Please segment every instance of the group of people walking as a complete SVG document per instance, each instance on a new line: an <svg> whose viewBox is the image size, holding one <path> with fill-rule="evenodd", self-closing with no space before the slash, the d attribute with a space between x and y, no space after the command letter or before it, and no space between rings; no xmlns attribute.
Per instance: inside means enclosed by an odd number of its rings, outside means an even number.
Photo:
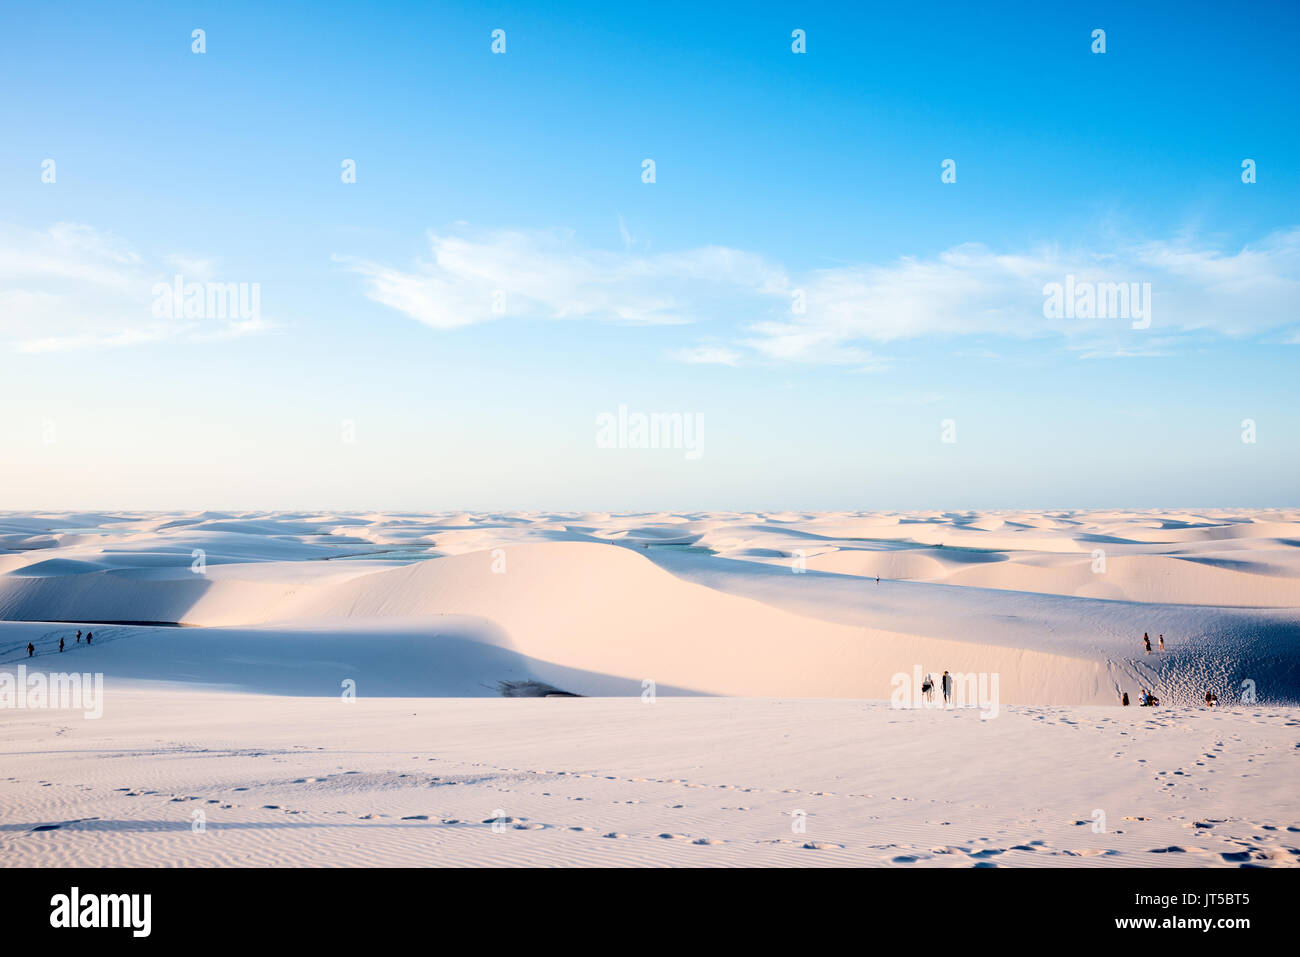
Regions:
<svg viewBox="0 0 1300 957"><path fill-rule="evenodd" d="M29 641L26 648L29 658L34 657L36 649L33 643ZM89 647L93 642L93 632L87 631L85 634L85 642ZM61 636L59 640L58 650L61 654L65 648L65 639ZM80 644L82 640L82 632L79 628L76 633L76 643Z"/></svg>
<svg viewBox="0 0 1300 957"><path fill-rule="evenodd" d="M1153 694L1149 690L1143 689L1139 697L1139 706L1158 706L1160 702L1159 698ZM1207 688L1204 699L1206 708L1217 707L1218 703L1218 698L1216 693ZM1144 650L1147 655L1152 653L1152 643L1148 633L1144 632L1143 637ZM1159 634L1157 641L1157 651L1162 652L1166 649L1163 634ZM1121 705L1130 706L1129 694L1124 691L1121 695Z"/></svg>
<svg viewBox="0 0 1300 957"><path fill-rule="evenodd" d="M1159 706L1159 698L1144 688L1139 696L1139 706ZM1149 655L1152 651L1152 644L1148 633L1144 632L1143 639L1145 653ZM1130 706L1129 693L1123 692L1121 696L1121 705ZM1158 651L1163 652L1165 648L1163 634L1159 634L1158 639Z"/></svg>
<svg viewBox="0 0 1300 957"><path fill-rule="evenodd" d="M1143 687L1138 697L1138 707L1155 707L1160 704L1160 699ZM1141 643L1146 650L1147 654L1151 654L1151 635L1144 631L1141 635ZM1123 692L1119 698L1120 704L1128 708L1128 692ZM1158 646L1161 651L1165 651L1165 636L1161 635L1157 640L1161 642Z"/></svg>
<svg viewBox="0 0 1300 957"><path fill-rule="evenodd" d="M941 688L945 704L950 703L952 695L953 679L949 672L945 670L937 685ZM927 702L932 701L936 686L936 682L932 675L927 673L922 682L921 689L923 697Z"/></svg>

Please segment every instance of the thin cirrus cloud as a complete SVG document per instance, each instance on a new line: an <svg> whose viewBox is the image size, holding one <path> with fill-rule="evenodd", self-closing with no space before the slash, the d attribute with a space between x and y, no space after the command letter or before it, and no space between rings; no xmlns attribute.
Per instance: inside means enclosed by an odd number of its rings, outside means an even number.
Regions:
<svg viewBox="0 0 1300 957"><path fill-rule="evenodd" d="M904 257L891 262L807 270L800 275L756 253L716 246L653 255L628 248L615 252L581 247L571 232L496 231L473 235L429 234L429 256L406 268L343 255L333 258L364 279L366 296L436 329L452 329L501 318L580 319L652 323L684 323L718 319L730 323L731 339L673 349L668 357L687 363L737 365L747 355L780 360L877 366L887 361L876 350L894 340L972 336L1051 337L1083 357L1166 354L1178 342L1171 335L1186 332L1239 336L1294 332L1298 320L1291 304L1300 298L1300 229L1292 229L1230 251L1184 238L1111 245L1107 248L1065 250L1051 245L1018 252L998 252L978 244L962 244L930 257ZM1076 284L1150 284L1150 324L1142 329L1138 314L1091 318L1048 317L1044 310L1045 287L1069 278Z"/></svg>
<svg viewBox="0 0 1300 957"><path fill-rule="evenodd" d="M708 318L723 296L736 291L764 291L783 288L788 280L757 255L714 245L677 253L648 255L627 250L617 252L579 247L571 232L499 231L475 236L428 234L430 256L405 269L351 256L335 255L334 260L364 278L367 297L436 329L452 329L499 318L590 319L659 324L680 324Z"/></svg>
<svg viewBox="0 0 1300 957"><path fill-rule="evenodd" d="M772 358L818 361L858 361L861 345L927 337L1000 336L1011 338L1053 337L1083 357L1163 355L1177 348L1175 333L1197 332L1238 337L1287 330L1299 321L1293 305L1300 290L1300 230L1291 230L1231 252L1179 241L1155 241L1084 251L1045 247L1026 252L999 253L977 244L961 245L928 259L904 258L885 265L846 266L812 271L802 279L803 311L750 324L744 344ZM1143 312L1085 318L1049 315L1044 306L1049 285L1080 289L1118 283L1139 285Z"/></svg>
<svg viewBox="0 0 1300 957"><path fill-rule="evenodd" d="M668 356L676 361L691 364L710 364L734 366L740 363L741 357L740 353L736 350L721 346L709 345L698 345L669 351Z"/></svg>
<svg viewBox="0 0 1300 957"><path fill-rule="evenodd" d="M260 333L272 327L259 315L234 315L209 318L161 318L155 315L155 291L159 284L172 285L179 274L185 283L214 283L213 261L169 255L153 262L122 239L84 224L59 223L40 231L12 225L0 225L0 337L18 352L30 353L123 347L174 340L209 341Z"/></svg>

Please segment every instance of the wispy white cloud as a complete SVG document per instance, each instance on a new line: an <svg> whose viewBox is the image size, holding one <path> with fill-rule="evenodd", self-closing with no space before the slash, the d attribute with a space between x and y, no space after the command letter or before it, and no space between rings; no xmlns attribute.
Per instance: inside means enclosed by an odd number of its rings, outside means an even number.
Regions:
<svg viewBox="0 0 1300 957"><path fill-rule="evenodd" d="M60 223L40 231L12 225L0 225L0 340L16 351L31 353L79 349L116 348L171 340L202 341L256 334L272 327L261 315L177 318L163 318L155 314L156 288L161 284L173 285L177 273L188 283L204 283L213 280L214 260L172 254L153 262L121 238L84 224Z"/></svg>
<svg viewBox="0 0 1300 957"><path fill-rule="evenodd" d="M408 267L392 266L357 257L336 255L334 259L364 278L368 297L437 329L451 329L504 317L611 320L638 323L678 324L705 318L729 296L758 294L786 280L758 255L716 246L658 255L581 248L569 232L500 231L473 235L429 234L430 257Z"/></svg>
<svg viewBox="0 0 1300 957"><path fill-rule="evenodd" d="M1290 229L1238 249L1225 250L1187 236L1068 250L1052 246L1002 253L977 244L959 245L932 257L905 257L886 263L847 265L796 273L755 253L715 246L651 255L626 247L618 252L584 248L570 232L429 233L429 257L411 266L394 266L356 257L334 257L365 280L368 297L440 330L504 317L678 323L709 319L731 322L733 337L725 346L679 350L674 356L682 361L734 363L746 349L772 360L845 364L873 370L888 362L880 347L899 340L975 336L1017 338L1048 337L1087 357L1162 354L1178 346L1177 333L1243 336L1293 332L1300 324L1294 304L1300 300L1300 229ZM1139 283L1151 286L1150 328L1134 328L1128 318L1046 318L1043 287L1069 277L1079 284Z"/></svg>
<svg viewBox="0 0 1300 957"><path fill-rule="evenodd" d="M716 364L734 366L740 362L741 355L737 350L723 346L709 345L698 345L669 351L668 356L673 360L690 364Z"/></svg>
<svg viewBox="0 0 1300 957"><path fill-rule="evenodd" d="M1294 305L1300 298L1300 229L1277 234L1232 253L1191 244L1188 240L1149 242L1100 250L1065 251L1053 247L1008 254L973 245L959 246L930 259L905 258L889 264L844 267L814 271L804 278L804 313L753 324L751 345L775 356L816 360L826 355L851 354L862 344L927 337L986 335L1022 338L1054 335L1077 349L1076 340L1089 340L1086 354L1144 355L1169 348L1171 333L1199 331L1239 337L1284 328L1300 322ZM1150 328L1136 330L1127 318L1045 318L1043 309L1045 285L1064 284L1069 276L1076 284L1149 283L1152 310Z"/></svg>
<svg viewBox="0 0 1300 957"><path fill-rule="evenodd" d="M85 334L45 337L22 340L17 345L17 351L25 353L37 353L61 351L113 348L157 342L169 337L165 329L153 327L98 334Z"/></svg>
<svg viewBox="0 0 1300 957"><path fill-rule="evenodd" d="M617 217L619 232L625 249L630 249L634 243L634 239L622 215L620 213Z"/></svg>

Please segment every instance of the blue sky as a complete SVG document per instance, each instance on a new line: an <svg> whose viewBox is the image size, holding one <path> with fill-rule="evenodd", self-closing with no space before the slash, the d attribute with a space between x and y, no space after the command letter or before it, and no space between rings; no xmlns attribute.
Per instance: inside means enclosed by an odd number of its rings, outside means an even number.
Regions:
<svg viewBox="0 0 1300 957"><path fill-rule="evenodd" d="M918 9L770 4L701 11L690 5L219 4L10 8L0 44L0 343L4 508L656 509L1289 506L1297 505L1300 228L1295 5L1083 4L928 5ZM1152 322L1046 319L1042 288L1070 274L1084 281L1150 283ZM256 322L158 320L150 311L157 280L259 285ZM597 447L596 416L619 408L700 416L703 451ZM806 30L807 53L791 52L793 29ZM206 30L206 53L192 53L191 30ZM492 30L506 31L506 53L490 52ZM356 160L356 183L341 182L342 160ZM1256 161L1257 183L1241 182L1244 158ZM943 160L956 161L956 183L940 182ZM1257 442L1241 442L1243 419L1256 422ZM1090 52L1096 28L1106 30L1106 53Z"/></svg>

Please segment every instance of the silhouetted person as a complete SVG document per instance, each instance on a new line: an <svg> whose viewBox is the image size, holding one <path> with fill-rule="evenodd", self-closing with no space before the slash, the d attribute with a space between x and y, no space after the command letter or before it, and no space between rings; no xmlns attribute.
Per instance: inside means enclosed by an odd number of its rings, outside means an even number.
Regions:
<svg viewBox="0 0 1300 957"><path fill-rule="evenodd" d="M35 649L33 644L29 641L27 645L27 650L29 658L33 656Z"/></svg>
<svg viewBox="0 0 1300 957"><path fill-rule="evenodd" d="M61 654L64 650L64 639L65 638L61 637L59 643L59 651Z"/></svg>
<svg viewBox="0 0 1300 957"><path fill-rule="evenodd" d="M1165 649L1163 636L1161 633L1158 640L1158 649L1163 652Z"/></svg>
<svg viewBox="0 0 1300 957"><path fill-rule="evenodd" d="M1130 701L1127 692L1124 692L1122 696L1122 705L1126 707L1130 705Z"/></svg>
<svg viewBox="0 0 1300 957"><path fill-rule="evenodd" d="M944 696L945 704L950 702L952 690L952 677L946 670L941 678L942 692Z"/></svg>
<svg viewBox="0 0 1300 957"><path fill-rule="evenodd" d="M82 632L79 628L76 634L76 642L79 643L81 642Z"/></svg>
<svg viewBox="0 0 1300 957"><path fill-rule="evenodd" d="M1144 639L1145 650L1147 654L1151 654L1151 644L1149 638L1149 634L1144 633Z"/></svg>
<svg viewBox="0 0 1300 957"><path fill-rule="evenodd" d="M92 643L93 633L88 631L86 635L86 642L88 645Z"/></svg>

